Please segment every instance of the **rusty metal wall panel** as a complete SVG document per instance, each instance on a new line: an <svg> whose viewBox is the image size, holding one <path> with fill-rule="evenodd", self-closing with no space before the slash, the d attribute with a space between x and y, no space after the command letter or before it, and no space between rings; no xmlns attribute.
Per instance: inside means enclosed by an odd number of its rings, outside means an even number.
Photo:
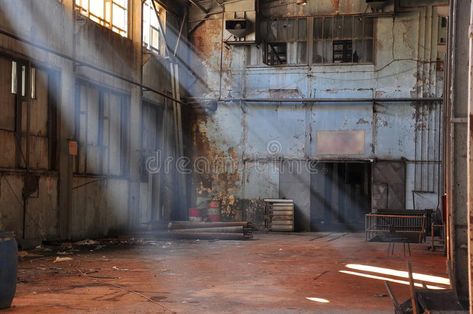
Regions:
<svg viewBox="0 0 473 314"><path fill-rule="evenodd" d="M405 193L406 177L406 164L402 161L379 161L372 164L372 184L373 188L372 195L372 208L377 209L406 209L405 202L406 197Z"/></svg>
<svg viewBox="0 0 473 314"><path fill-rule="evenodd" d="M0 145L2 148L0 151L0 167L5 168L15 168L15 151L16 147L15 140L15 136L13 132L8 131L0 130Z"/></svg>
<svg viewBox="0 0 473 314"><path fill-rule="evenodd" d="M322 155L360 155L364 153L365 133L362 129L361 131L317 131L317 154Z"/></svg>

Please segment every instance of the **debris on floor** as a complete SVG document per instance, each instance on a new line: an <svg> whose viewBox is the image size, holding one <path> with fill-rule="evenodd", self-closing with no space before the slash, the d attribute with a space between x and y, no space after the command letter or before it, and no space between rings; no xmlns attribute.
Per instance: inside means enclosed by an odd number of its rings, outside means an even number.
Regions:
<svg viewBox="0 0 473 314"><path fill-rule="evenodd" d="M54 263L58 263L62 262L71 261L74 259L70 257L59 257L59 256L52 262Z"/></svg>
<svg viewBox="0 0 473 314"><path fill-rule="evenodd" d="M341 241L327 241L335 234L295 234L289 235L260 233L256 241L213 241L159 238L151 234L128 237L94 240L105 246L102 250L91 252L88 246L79 246L74 244L66 250L60 243L49 247L52 251L33 250L34 254L43 255L35 257L26 256L20 260L17 282L17 293L12 309L14 313L51 312L55 313L84 312L100 308L103 313L193 313L225 313L238 302L238 312L265 313L377 313L392 312L392 303L389 297L385 297L386 291L381 276L393 280L393 290L399 300L405 300L409 297L407 285L398 283L407 279L397 271L406 268L403 257L393 257L385 254L385 244L365 242L363 234L346 234ZM414 263L422 268L422 273L442 277L447 277L441 267L446 264L444 256L427 251L424 244L412 245L415 252L411 258ZM66 262L51 263L56 257L74 259ZM72 255L54 255L58 251L72 252Z"/></svg>

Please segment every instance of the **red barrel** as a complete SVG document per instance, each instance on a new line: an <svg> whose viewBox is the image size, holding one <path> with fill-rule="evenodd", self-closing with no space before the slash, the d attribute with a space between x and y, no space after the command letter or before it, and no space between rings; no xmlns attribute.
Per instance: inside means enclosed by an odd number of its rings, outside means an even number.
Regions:
<svg viewBox="0 0 473 314"><path fill-rule="evenodd" d="M202 217L201 210L198 208L189 208L189 221L202 221Z"/></svg>
<svg viewBox="0 0 473 314"><path fill-rule="evenodd" d="M209 221L214 222L220 222L220 209L218 201L213 200L211 201L210 201L208 210L207 211L207 216Z"/></svg>

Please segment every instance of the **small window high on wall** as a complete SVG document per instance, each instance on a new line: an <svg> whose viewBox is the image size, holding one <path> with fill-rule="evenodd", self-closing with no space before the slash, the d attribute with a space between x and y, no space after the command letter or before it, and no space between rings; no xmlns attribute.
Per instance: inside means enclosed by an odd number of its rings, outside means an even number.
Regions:
<svg viewBox="0 0 473 314"><path fill-rule="evenodd" d="M75 0L75 6L80 13L97 23L112 30L113 31L125 37L127 36L128 30L128 0Z"/></svg>
<svg viewBox="0 0 473 314"><path fill-rule="evenodd" d="M146 0L143 4L143 42L145 47L150 50L160 51L161 39L162 34L161 31L161 23L164 23L162 18L164 11L156 2L152 3L152 0ZM159 11L155 12L155 7Z"/></svg>
<svg viewBox="0 0 473 314"><path fill-rule="evenodd" d="M338 16L314 17L313 42L313 48L312 61L316 64L341 63L369 63L373 62L373 19L368 17L348 15L340 15Z"/></svg>
<svg viewBox="0 0 473 314"><path fill-rule="evenodd" d="M279 19L274 19L262 21L260 25L260 32L263 42L265 43L263 53L264 53L263 60L264 64L273 65L296 64L307 64L307 18L277 18Z"/></svg>

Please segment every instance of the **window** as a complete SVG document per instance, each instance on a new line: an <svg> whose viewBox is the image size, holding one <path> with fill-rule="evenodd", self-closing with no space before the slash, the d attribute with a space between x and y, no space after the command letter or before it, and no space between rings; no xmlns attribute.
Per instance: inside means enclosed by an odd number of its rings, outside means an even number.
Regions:
<svg viewBox="0 0 473 314"><path fill-rule="evenodd" d="M143 4L143 40L145 47L150 50L154 50L159 51L161 42L161 31L160 22L158 19L158 14L161 20L161 16L163 12L157 3L152 4L151 0L146 0ZM158 10L157 15L154 9L156 7Z"/></svg>
<svg viewBox="0 0 473 314"><path fill-rule="evenodd" d="M108 28L117 33L125 37L127 36L128 26L128 0L75 0L75 6L80 13L97 23Z"/></svg>
<svg viewBox="0 0 473 314"><path fill-rule="evenodd" d="M307 18L282 18L280 19L275 19L262 21L260 25L260 32L264 45L264 51L263 62L269 65L298 64L307 64Z"/></svg>
<svg viewBox="0 0 473 314"><path fill-rule="evenodd" d="M142 124L141 128L142 132L142 142L141 144L142 156L141 177L143 181L147 181L149 173L146 168L146 160L151 157L157 157L157 153L164 154L163 138L164 134L163 132L164 118L164 105L160 105L143 100L142 111ZM162 160L158 158L157 162L161 162Z"/></svg>
<svg viewBox="0 0 473 314"><path fill-rule="evenodd" d="M318 64L335 63L356 63L360 62L367 63L373 61L373 19L368 17L341 15L333 17L314 17L314 27L313 58L312 62Z"/></svg>
<svg viewBox="0 0 473 314"><path fill-rule="evenodd" d="M80 80L77 85L76 92L76 109L75 113L76 123L76 128L75 135L79 145L79 151L76 158L75 171L80 174L107 175L122 176L127 174L128 155L127 151L128 125L129 96L125 94Z"/></svg>
<svg viewBox="0 0 473 314"><path fill-rule="evenodd" d="M57 123L56 102L59 91L57 73L42 67L33 67L28 62L21 60L11 60L0 56L0 105L0 135L2 150L0 161L0 168L46 170L56 170L56 153Z"/></svg>

